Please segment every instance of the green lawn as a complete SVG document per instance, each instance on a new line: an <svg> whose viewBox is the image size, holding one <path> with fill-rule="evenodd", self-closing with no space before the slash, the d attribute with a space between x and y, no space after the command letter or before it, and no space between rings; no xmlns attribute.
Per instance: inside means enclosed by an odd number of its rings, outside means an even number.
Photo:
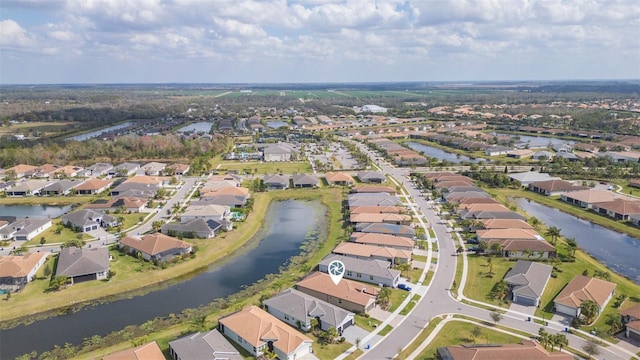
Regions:
<svg viewBox="0 0 640 360"><path fill-rule="evenodd" d="M83 240L87 240L92 238L91 236L85 233L76 232L67 227L60 227L61 231L60 234L56 234L56 229L61 225L61 221L59 218L52 221L52 226L36 237L25 244L29 245L39 245L42 237L44 237L46 244L65 243L63 242L76 239L79 234Z"/></svg>
<svg viewBox="0 0 640 360"><path fill-rule="evenodd" d="M427 260L427 256L417 255L412 255L412 259L416 261L425 262L425 264Z"/></svg>
<svg viewBox="0 0 640 360"><path fill-rule="evenodd" d="M220 163L218 171L229 170L237 170L241 172L245 172L258 175L282 173L284 174L303 173L311 173L312 171L311 165L305 161L299 162L224 162Z"/></svg>
<svg viewBox="0 0 640 360"><path fill-rule="evenodd" d="M45 196L41 197L39 196L17 197L0 197L0 204L7 205L40 205L44 204L49 205L76 205L88 203L99 198L98 196L82 195L77 195L73 196L50 196L52 197Z"/></svg>
<svg viewBox="0 0 640 360"><path fill-rule="evenodd" d="M313 340L313 350L316 356L320 359L334 359L353 345L347 342L325 345L321 344L318 338L311 333L304 334Z"/></svg>
<svg viewBox="0 0 640 360"><path fill-rule="evenodd" d="M491 291L494 285L502 279L510 268L516 263L500 257L491 257L493 269L493 275L489 278L489 267L487 262L488 256L481 256L473 254L467 255L468 263L468 275L463 293L469 298L485 302L499 306L500 302L489 298L488 295Z"/></svg>
<svg viewBox="0 0 640 360"><path fill-rule="evenodd" d="M355 324L360 327L369 332L373 331L377 326L381 324L381 321L375 319L370 317L366 317L362 315L356 313L355 318Z"/></svg>
<svg viewBox="0 0 640 360"><path fill-rule="evenodd" d="M402 303L406 298L409 293L408 291L397 289L391 289L391 305L389 309L390 312L394 312Z"/></svg>
<svg viewBox="0 0 640 360"><path fill-rule="evenodd" d="M517 337L499 332L491 329L480 327L480 334L476 339L472 334L472 329L478 325L457 321L451 321L444 325L438 334L433 340L416 358L420 360L435 359L435 352L438 347L465 344L505 344L520 343L521 339Z"/></svg>

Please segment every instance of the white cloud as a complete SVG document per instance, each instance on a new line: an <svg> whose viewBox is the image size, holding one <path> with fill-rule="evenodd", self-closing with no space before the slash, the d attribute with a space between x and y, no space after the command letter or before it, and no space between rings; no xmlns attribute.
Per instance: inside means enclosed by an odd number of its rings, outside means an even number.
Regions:
<svg viewBox="0 0 640 360"><path fill-rule="evenodd" d="M0 46L19 47L29 47L33 45L34 41L24 28L21 27L16 21L9 19L0 21Z"/></svg>

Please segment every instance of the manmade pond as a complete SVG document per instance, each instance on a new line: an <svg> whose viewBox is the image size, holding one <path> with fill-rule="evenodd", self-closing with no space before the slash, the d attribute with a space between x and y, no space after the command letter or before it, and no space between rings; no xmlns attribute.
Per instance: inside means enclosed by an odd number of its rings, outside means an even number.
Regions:
<svg viewBox="0 0 640 360"><path fill-rule="evenodd" d="M217 264L206 271L191 278L141 296L112 302L86 308L80 311L35 322L31 324L0 331L0 359L11 359L34 350L40 353L67 342L74 344L82 343L83 339L95 335L103 336L113 331L121 329L128 325L138 325L159 316L166 316L171 313L178 313L187 308L193 308L232 294L272 273L277 273L282 265L287 263L288 259L300 253L300 247L309 231L324 232L326 228L323 206L318 202L290 200L270 203L263 227L254 237L247 246L222 264Z"/></svg>
<svg viewBox="0 0 640 360"><path fill-rule="evenodd" d="M52 219L64 215L73 209L72 205L64 205L64 206L40 204L36 205L8 205L0 204L0 216L14 216L18 218L27 217L44 217Z"/></svg>
<svg viewBox="0 0 640 360"><path fill-rule="evenodd" d="M120 124L101 129L67 138L66 140L74 140L81 141L93 138L105 133L116 130L124 129L132 125L132 122L127 122Z"/></svg>
<svg viewBox="0 0 640 360"><path fill-rule="evenodd" d="M454 163L469 162L473 162L475 163L480 162L485 160L481 158L477 158L473 159L467 156L461 155L455 153L447 152L443 150L433 147L419 143L413 142L405 142L405 144L415 151L424 153L427 156L441 160L445 160Z"/></svg>
<svg viewBox="0 0 640 360"><path fill-rule="evenodd" d="M567 238L574 238L580 248L587 252L614 271L628 277L636 283L640 284L640 240L625 234L619 233L601 226L565 213L561 211L520 197L517 201L518 207L530 215L535 217L548 226L555 226L561 229L561 235Z"/></svg>

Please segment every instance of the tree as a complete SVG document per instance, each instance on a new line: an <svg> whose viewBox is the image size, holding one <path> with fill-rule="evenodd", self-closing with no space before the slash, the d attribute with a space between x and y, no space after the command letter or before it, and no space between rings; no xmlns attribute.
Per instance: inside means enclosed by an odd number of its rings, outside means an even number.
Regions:
<svg viewBox="0 0 640 360"><path fill-rule="evenodd" d="M315 333L319 325L319 322L317 318L314 317L310 319L310 325L311 331Z"/></svg>
<svg viewBox="0 0 640 360"><path fill-rule="evenodd" d="M483 240L479 242L478 247L481 251L483 254L489 247L489 245L487 241L485 240Z"/></svg>
<svg viewBox="0 0 640 360"><path fill-rule="evenodd" d="M206 332L208 329L206 319L207 315L200 315L196 316L190 321L189 328L194 331L201 332Z"/></svg>
<svg viewBox="0 0 640 360"><path fill-rule="evenodd" d="M577 243L575 239L573 238L569 238L566 240L568 248L571 252L571 257L573 258L575 257L575 253L577 249Z"/></svg>
<svg viewBox="0 0 640 360"><path fill-rule="evenodd" d="M377 301L381 308L386 310L391 304L390 305L391 292L389 288L387 287L383 287L380 291L377 298Z"/></svg>
<svg viewBox="0 0 640 360"><path fill-rule="evenodd" d="M487 265L489 269L489 273L488 273L490 276L493 275L493 268L492 259L493 258L489 257L487 259Z"/></svg>
<svg viewBox="0 0 640 360"><path fill-rule="evenodd" d="M597 315L599 311L599 307L598 304L591 300L586 300L581 303L580 308L580 313L584 316L585 322L586 324L590 324L592 321Z"/></svg>
<svg viewBox="0 0 640 360"><path fill-rule="evenodd" d="M49 277L51 274L52 273L50 264L48 263L47 263L44 269L44 275L45 277Z"/></svg>
<svg viewBox="0 0 640 360"><path fill-rule="evenodd" d="M503 248L501 244L497 242L493 243L491 246L492 253L493 252L497 255L502 254L502 252Z"/></svg>
<svg viewBox="0 0 640 360"><path fill-rule="evenodd" d="M490 316L494 322L494 324L496 324L501 321L503 315L498 312L491 312Z"/></svg>
<svg viewBox="0 0 640 360"><path fill-rule="evenodd" d="M40 239L40 244L43 245L46 243L46 240L44 236L43 235Z"/></svg>
<svg viewBox="0 0 640 360"><path fill-rule="evenodd" d="M560 333L556 333L558 334L553 335L555 345L558 346L560 352L564 347L568 346L569 342L568 339L565 334Z"/></svg>
<svg viewBox="0 0 640 360"><path fill-rule="evenodd" d="M538 339L542 346L546 349L547 349L548 345L549 345L551 333L550 335L545 329L541 327L539 330L538 335Z"/></svg>
<svg viewBox="0 0 640 360"><path fill-rule="evenodd" d="M475 344L476 340L476 339L480 337L481 333L481 328L478 326L476 326L472 328L471 333L472 336Z"/></svg>
<svg viewBox="0 0 640 360"><path fill-rule="evenodd" d="M160 221L156 221L152 222L152 227L153 231L156 231L160 230L160 229L164 223L163 221L159 220Z"/></svg>
<svg viewBox="0 0 640 360"><path fill-rule="evenodd" d="M68 276L61 275L63 276L56 276L51 280L50 284L50 288L54 290L59 290L66 285L69 279Z"/></svg>
<svg viewBox="0 0 640 360"><path fill-rule="evenodd" d="M609 329L610 334L614 335L620 331L623 330L624 325L623 324L621 316L618 314L614 313L612 314L608 314L606 323L611 326L610 327L610 331Z"/></svg>
<svg viewBox="0 0 640 360"><path fill-rule="evenodd" d="M540 220L539 219L535 217L531 217L530 219L529 217L529 223L535 228L540 224Z"/></svg>
<svg viewBox="0 0 640 360"><path fill-rule="evenodd" d="M596 341L592 339L589 339L582 347L582 348L588 355L590 360L592 355L596 355L600 354L600 350Z"/></svg>
<svg viewBox="0 0 640 360"><path fill-rule="evenodd" d="M560 236L561 230L561 229L555 226L553 226L548 228L544 235L547 236L551 237L552 241L552 242L555 246L558 237Z"/></svg>
<svg viewBox="0 0 640 360"><path fill-rule="evenodd" d="M409 272L411 269L411 265L408 263L402 263L397 266L398 268L401 272L401 274L404 273L406 274L405 278L408 278L409 274Z"/></svg>

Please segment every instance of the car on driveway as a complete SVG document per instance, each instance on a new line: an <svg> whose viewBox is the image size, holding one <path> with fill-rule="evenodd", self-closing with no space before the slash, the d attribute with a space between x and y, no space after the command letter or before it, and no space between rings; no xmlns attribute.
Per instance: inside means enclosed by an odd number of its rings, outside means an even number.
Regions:
<svg viewBox="0 0 640 360"><path fill-rule="evenodd" d="M405 284L399 284L398 287L399 289L407 291L411 291L412 289L411 287Z"/></svg>

